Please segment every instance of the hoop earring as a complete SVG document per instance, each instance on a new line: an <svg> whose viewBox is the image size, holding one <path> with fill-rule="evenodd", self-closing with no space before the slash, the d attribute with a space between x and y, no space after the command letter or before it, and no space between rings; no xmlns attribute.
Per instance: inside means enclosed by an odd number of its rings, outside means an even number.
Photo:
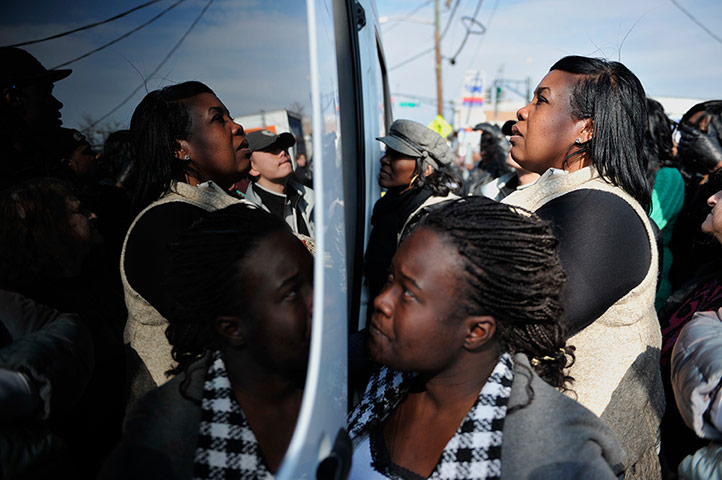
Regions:
<svg viewBox="0 0 722 480"><path fill-rule="evenodd" d="M412 178L407 189L411 189L415 181L419 178L419 174L417 172Z"/></svg>

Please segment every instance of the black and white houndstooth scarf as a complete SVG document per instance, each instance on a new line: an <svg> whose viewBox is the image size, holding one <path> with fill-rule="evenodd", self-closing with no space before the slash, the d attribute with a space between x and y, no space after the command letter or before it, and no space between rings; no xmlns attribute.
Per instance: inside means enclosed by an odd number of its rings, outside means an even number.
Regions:
<svg viewBox="0 0 722 480"><path fill-rule="evenodd" d="M274 478L267 468L262 458L259 445L232 390L220 352L215 351L205 379L201 409L201 417L198 440L195 456L193 478L200 480L219 480L230 478L265 480Z"/></svg>
<svg viewBox="0 0 722 480"><path fill-rule="evenodd" d="M513 379L513 362L510 354L503 353L488 380L482 388L476 401L465 417L454 435L444 448L439 461L429 478L436 480L456 480L463 479L488 480L501 478L501 457L502 431ZM371 379L362 400L349 416L349 433L356 447L365 437L373 434L404 397L414 378L414 374L395 371L383 366ZM393 471L381 471L381 473L394 478Z"/></svg>

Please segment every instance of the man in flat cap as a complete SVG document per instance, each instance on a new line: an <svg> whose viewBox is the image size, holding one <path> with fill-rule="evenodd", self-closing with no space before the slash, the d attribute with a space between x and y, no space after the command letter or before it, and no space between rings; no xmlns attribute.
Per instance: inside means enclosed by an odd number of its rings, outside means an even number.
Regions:
<svg viewBox="0 0 722 480"><path fill-rule="evenodd" d="M296 142L295 138L291 133L285 132L278 135L268 130L259 130L248 134L247 138L252 152L251 159L251 169L249 173L252 179L245 194L246 199L260 206L265 210L283 219L290 226L294 233L306 235L313 238L314 234L313 209L314 205L313 190L296 181L292 176L293 172L293 165L288 151Z"/></svg>
<svg viewBox="0 0 722 480"><path fill-rule="evenodd" d="M60 110L63 104L54 97L52 92L54 83L70 75L71 70L48 70L31 54L19 48L1 47L0 55L0 188L6 187L28 178L46 174L43 164L46 154L53 149L48 140L62 124Z"/></svg>

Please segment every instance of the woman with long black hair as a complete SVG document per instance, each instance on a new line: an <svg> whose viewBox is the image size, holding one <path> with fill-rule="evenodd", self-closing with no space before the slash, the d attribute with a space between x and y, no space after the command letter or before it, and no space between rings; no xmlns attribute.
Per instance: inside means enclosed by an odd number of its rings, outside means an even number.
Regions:
<svg viewBox="0 0 722 480"><path fill-rule="evenodd" d="M611 426L628 454L627 478L659 478L660 470L657 454L660 418L664 409L664 399L658 363L661 334L654 307L658 265L658 254L653 230L647 214L651 205L651 186L646 176L647 164L644 148L647 120L646 95L640 82L630 70L619 62L570 55L556 62L537 87L531 103L517 111L517 124L512 127L511 155L523 168L543 175L535 184L506 198L503 202L529 209L551 222L560 242L560 257L568 278L563 300L567 314L565 323L572 344L576 346L576 362L569 372L575 379L576 398Z"/></svg>

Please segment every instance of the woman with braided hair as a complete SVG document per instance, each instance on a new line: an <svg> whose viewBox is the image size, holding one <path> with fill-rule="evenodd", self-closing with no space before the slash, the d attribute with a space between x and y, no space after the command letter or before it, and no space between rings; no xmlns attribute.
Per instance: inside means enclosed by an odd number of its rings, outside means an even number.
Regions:
<svg viewBox="0 0 722 480"><path fill-rule="evenodd" d="M394 258L385 287L374 302L374 312L370 326L369 353L382 367L373 375L362 400L350 416L349 432L355 445L350 479L492 479L554 478L559 479L614 479L621 469L622 452L611 431L592 412L552 388L567 389L571 380L564 370L574 359L573 348L566 345L561 294L565 278L557 253L557 242L549 226L534 216L483 197L468 197L446 203L433 211L401 244Z"/></svg>
<svg viewBox="0 0 722 480"><path fill-rule="evenodd" d="M123 440L105 465L103 478L164 478L175 479L238 478L271 479L282 461L294 430L303 394L310 343L313 287L313 258L302 242L294 236L284 221L254 206L238 204L210 213L192 226L171 246L173 250L169 284L175 304L166 333L176 363L173 379L150 392L136 403L126 419Z"/></svg>
<svg viewBox="0 0 722 480"><path fill-rule="evenodd" d="M659 445L659 426L665 403L659 365L661 333L654 306L658 267L658 252L654 232L648 214L651 203L651 186L647 177L648 156L643 153L648 120L646 96L640 81L629 69L619 62L570 55L556 62L537 87L532 101L518 111L510 140L512 158L525 169L542 175L534 184L505 198L503 202L530 210L551 223L560 244L560 258L568 279L563 298L566 315L564 322L576 351L576 362L569 372L575 379L575 399L601 417L615 432L627 454L626 480L660 478L661 472L657 453Z"/></svg>

